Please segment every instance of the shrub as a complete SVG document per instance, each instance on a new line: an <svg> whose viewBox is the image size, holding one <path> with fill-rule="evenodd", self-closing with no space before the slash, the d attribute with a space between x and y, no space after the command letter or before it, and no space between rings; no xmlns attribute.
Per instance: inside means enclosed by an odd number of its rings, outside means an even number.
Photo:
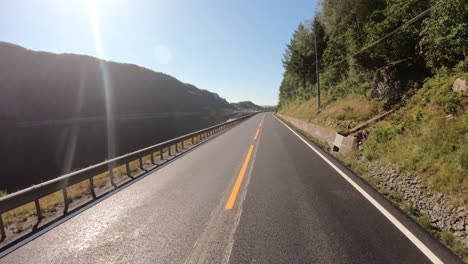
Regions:
<svg viewBox="0 0 468 264"><path fill-rule="evenodd" d="M455 66L454 71L455 72L468 72L468 58L465 58L467 59L461 61Z"/></svg>

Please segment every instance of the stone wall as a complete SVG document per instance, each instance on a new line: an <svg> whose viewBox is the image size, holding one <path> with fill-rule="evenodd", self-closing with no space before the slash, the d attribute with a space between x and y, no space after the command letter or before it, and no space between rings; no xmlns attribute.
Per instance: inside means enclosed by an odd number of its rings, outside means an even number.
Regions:
<svg viewBox="0 0 468 264"><path fill-rule="evenodd" d="M301 130L307 133L320 141L325 142L329 145L331 150L333 150L335 146L339 153L346 154L350 153L357 148L357 139L353 136L346 136L344 137L338 134L335 130L328 128L323 127L294 118L284 115L277 113L278 116L289 122L296 127ZM336 139L343 137L341 141ZM335 144L338 142L339 146Z"/></svg>
<svg viewBox="0 0 468 264"><path fill-rule="evenodd" d="M384 165L377 161L371 162L360 160L361 164L367 166L368 170L369 176L375 179L379 182L379 187L398 196L402 201L418 211L422 215L428 218L433 226L440 230L449 232L468 249L468 210L463 206L455 206L453 201L448 197L442 193L431 190L421 180L416 173L399 173L389 165Z"/></svg>

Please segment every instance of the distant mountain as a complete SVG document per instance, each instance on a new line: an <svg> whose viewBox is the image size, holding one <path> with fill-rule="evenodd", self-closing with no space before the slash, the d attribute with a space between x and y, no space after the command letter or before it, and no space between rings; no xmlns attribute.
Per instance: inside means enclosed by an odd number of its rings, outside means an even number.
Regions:
<svg viewBox="0 0 468 264"><path fill-rule="evenodd" d="M235 108L238 111L259 111L264 110L262 106L257 105L250 101L243 101L241 102L235 103L231 103L231 106Z"/></svg>
<svg viewBox="0 0 468 264"><path fill-rule="evenodd" d="M277 106L275 105L271 105L265 106L265 105L261 107L264 109L266 110L264 111L275 111Z"/></svg>
<svg viewBox="0 0 468 264"><path fill-rule="evenodd" d="M188 112L207 113L236 110L227 101L216 94L179 81L171 76L134 65L106 61L87 56L71 54L57 54L32 51L10 43L0 42L0 119L9 120L14 122L42 120L47 119L60 119L106 115L106 102L110 103L111 115L130 115L148 113Z"/></svg>
<svg viewBox="0 0 468 264"><path fill-rule="evenodd" d="M223 122L240 114L238 110L216 94L182 82L168 75L133 65L106 61L87 56L70 54L58 54L32 51L16 45L0 42L0 161L3 175L0 179L0 190L14 191L96 163Z"/></svg>

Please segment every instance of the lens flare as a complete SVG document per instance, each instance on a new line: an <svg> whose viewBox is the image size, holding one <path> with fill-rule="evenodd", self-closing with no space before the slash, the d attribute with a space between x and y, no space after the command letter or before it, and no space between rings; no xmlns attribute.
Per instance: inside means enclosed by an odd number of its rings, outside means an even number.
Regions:
<svg viewBox="0 0 468 264"><path fill-rule="evenodd" d="M64 163L62 169L62 173L68 173L72 171L73 167L73 162L76 152L76 147L79 135L81 125L80 118L84 93L84 89L86 78L86 71L83 65L81 68L79 88L79 92L76 105L75 106L74 116L72 120L69 132L69 139L66 145L64 160Z"/></svg>
<svg viewBox="0 0 468 264"><path fill-rule="evenodd" d="M108 158L112 158L116 156L115 137L115 125L113 119L112 97L112 93L111 84L109 77L109 73L106 62L102 60L104 56L102 41L101 37L100 26L96 8L96 1L87 0L88 10L90 21L92 31L97 55L100 58L99 63L103 86L104 90L105 100L106 118L107 140L107 146Z"/></svg>

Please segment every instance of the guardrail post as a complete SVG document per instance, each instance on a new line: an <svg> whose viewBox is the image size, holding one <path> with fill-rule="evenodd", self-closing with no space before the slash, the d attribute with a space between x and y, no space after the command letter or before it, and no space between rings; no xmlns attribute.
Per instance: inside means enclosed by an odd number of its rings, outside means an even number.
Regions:
<svg viewBox="0 0 468 264"><path fill-rule="evenodd" d="M161 148L160 151L160 159L163 160L163 150L165 149Z"/></svg>
<svg viewBox="0 0 468 264"><path fill-rule="evenodd" d="M38 219L38 222L40 222L43 218L40 205L39 200L40 199L35 199L34 203L35 202L36 211Z"/></svg>
<svg viewBox="0 0 468 264"><path fill-rule="evenodd" d="M184 149L184 141L182 141L182 149Z"/></svg>
<svg viewBox="0 0 468 264"><path fill-rule="evenodd" d="M69 204L67 192L66 187L62 189L64 204L64 209L63 213L64 215L67 214L69 206Z"/></svg>
<svg viewBox="0 0 468 264"><path fill-rule="evenodd" d="M178 153L178 142L176 142L175 147L175 152Z"/></svg>
<svg viewBox="0 0 468 264"><path fill-rule="evenodd" d="M192 145L194 145L194 137L191 138Z"/></svg>
<svg viewBox="0 0 468 264"><path fill-rule="evenodd" d="M157 165L155 161L154 152L152 152L151 155L151 162L153 165Z"/></svg>
<svg viewBox="0 0 468 264"><path fill-rule="evenodd" d="M109 175L111 183L114 187L115 188L117 188L117 186L114 180L113 170L111 167L109 170ZM127 172L128 174L128 171Z"/></svg>
<svg viewBox="0 0 468 264"><path fill-rule="evenodd" d="M144 168L143 163L143 157L141 157L140 156L139 161L140 166L139 166L141 170L146 171L148 171Z"/></svg>
<svg viewBox="0 0 468 264"><path fill-rule="evenodd" d="M0 238L0 242L4 241L6 237L5 228L3 223L2 214L0 214L0 236L1 234Z"/></svg>
<svg viewBox="0 0 468 264"><path fill-rule="evenodd" d="M129 163L128 161L125 165L126 167L126 172L128 177L133 178L131 175Z"/></svg>
<svg viewBox="0 0 468 264"><path fill-rule="evenodd" d="M168 155L171 156L171 146L169 146L168 149Z"/></svg>
<svg viewBox="0 0 468 264"><path fill-rule="evenodd" d="M91 194L93 199L96 199L96 195L95 190L94 181L93 177L90 177L89 179L89 183Z"/></svg>

